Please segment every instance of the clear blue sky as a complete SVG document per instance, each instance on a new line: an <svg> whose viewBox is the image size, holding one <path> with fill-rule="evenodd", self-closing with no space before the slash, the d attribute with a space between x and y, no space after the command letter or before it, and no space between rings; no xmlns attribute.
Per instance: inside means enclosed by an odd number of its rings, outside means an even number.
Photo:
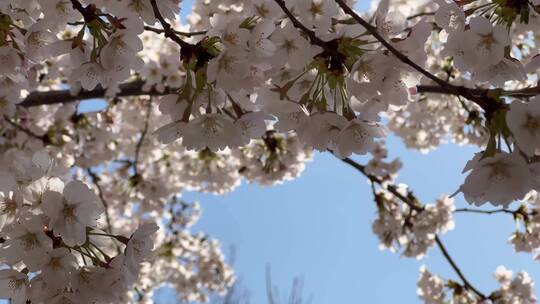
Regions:
<svg viewBox="0 0 540 304"><path fill-rule="evenodd" d="M271 264L273 282L286 292L290 287L293 277L301 275L305 278L304 292L314 295L314 304L383 303L417 303L416 282L420 266L425 263L430 270L447 278L458 280L436 247L421 261L403 258L398 255L378 249L378 240L371 231L371 224L375 217L374 203L366 180L354 170L328 154L317 154L298 180L272 187L261 187L245 183L233 192L223 196L195 193L185 193L183 198L189 201L199 200L204 208L202 217L192 230L202 231L221 241L225 252L234 245L236 252L235 268L244 288L250 290L252 303L265 304L265 264ZM530 254L515 254L506 240L515 227L512 217L505 215L457 214L455 219L457 228L442 238L450 252L471 282L486 294L498 286L491 275L498 265L504 264L516 272L525 268L534 278L540 278L540 273ZM445 145L427 155L406 150L399 139L390 136L388 143L391 156L400 156L405 165L398 180L408 184L424 202L431 202L442 193L453 193L463 180L461 170L467 160L471 158L476 148ZM175 303L174 298L163 294L157 303ZM192 1L183 1L183 14L188 13ZM467 206L460 195L457 199L457 206ZM361 8L366 8L370 2L362 1Z"/></svg>
<svg viewBox="0 0 540 304"><path fill-rule="evenodd" d="M271 264L274 283L285 290L289 288L292 278L297 275L304 275L306 293L313 293L317 304L352 303L417 303L416 282L420 265L425 264L433 271L447 278L457 279L436 247L422 261L408 259L378 248L378 240L371 230L371 224L376 214L369 186L361 175L328 154L317 154L299 179L279 186L267 187L245 184L233 192L224 196L185 193L184 199L201 201L204 215L193 230L201 230L222 241L225 250L234 244L236 248L235 271L252 295L252 303L265 303L265 264ZM498 286L491 275L498 265L504 264L516 271L526 269L535 278L540 278L540 272L529 254L515 254L506 239L516 226L509 215L458 214L455 219L456 229L442 237L448 249L471 282L487 293ZM406 150L399 139L390 138L389 145L392 155L399 155L405 164L399 180L408 183L419 197L426 202L431 202L441 194L454 192L464 178L460 173L463 165L476 151L473 147L459 147L448 144L426 155ZM460 195L457 200L457 206L467 206Z"/></svg>

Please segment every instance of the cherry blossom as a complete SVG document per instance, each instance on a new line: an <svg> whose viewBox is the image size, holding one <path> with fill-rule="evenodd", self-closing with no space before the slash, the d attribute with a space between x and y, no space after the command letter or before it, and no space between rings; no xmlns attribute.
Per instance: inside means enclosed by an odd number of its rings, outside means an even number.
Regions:
<svg viewBox="0 0 540 304"><path fill-rule="evenodd" d="M51 191L46 191L43 195L43 199L42 208L44 212L50 219L50 227L55 233L60 235L65 243L70 246L79 245L83 245L86 241L86 227L91 227L95 226L97 217L102 211L98 208L96 195L83 183L79 181L73 181L65 186L62 193Z"/></svg>
<svg viewBox="0 0 540 304"><path fill-rule="evenodd" d="M520 150L530 156L534 155L536 150L540 147L538 144L540 141L540 97L536 97L527 103L523 103L517 100L512 103L510 110L507 114L507 123Z"/></svg>
<svg viewBox="0 0 540 304"><path fill-rule="evenodd" d="M530 185L529 170L525 161L518 153L506 153L502 152L490 157L481 158L478 154L464 170L464 172L471 171L460 188L468 202L477 205L481 205L489 201L493 205L498 205L507 206L515 200L521 199L527 194L530 189Z"/></svg>
<svg viewBox="0 0 540 304"><path fill-rule="evenodd" d="M38 215L28 214L22 216L19 220L4 228L2 232L8 239L3 243L0 252L1 261L9 265L14 265L22 260L28 266L30 270L35 271L46 261L46 253L52 249L52 240L45 235L44 230L44 225L42 220Z"/></svg>
<svg viewBox="0 0 540 304"><path fill-rule="evenodd" d="M153 248L153 244L149 238L153 234L160 228L157 225L152 223L143 225L137 229L131 237L129 241L126 246L126 256L125 260L126 266L132 273L138 273L139 269L139 265L151 252Z"/></svg>

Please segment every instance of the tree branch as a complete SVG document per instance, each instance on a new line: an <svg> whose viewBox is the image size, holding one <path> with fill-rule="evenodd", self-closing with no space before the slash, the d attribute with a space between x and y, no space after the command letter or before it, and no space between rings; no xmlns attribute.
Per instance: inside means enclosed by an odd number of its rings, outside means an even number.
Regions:
<svg viewBox="0 0 540 304"><path fill-rule="evenodd" d="M443 94L461 96L457 91L449 89L449 88L443 86L433 85L417 85L416 88L418 93L430 93ZM483 95L488 93L490 91L487 89L480 89L468 88L462 87L468 91L472 94L479 96Z"/></svg>
<svg viewBox="0 0 540 304"><path fill-rule="evenodd" d="M462 281L465 287L473 292L480 298L483 300L488 299L485 295L473 286L465 277L460 269L450 255L442 242L436 234L435 239L436 243L445 258L451 266ZM419 201L409 190L407 197L398 192L396 188L394 187L387 186L386 189L412 208L419 212L424 212L424 205L419 205ZM375 182L385 189L382 184L383 181L377 177L369 174L365 171L365 166L362 165L349 158L346 158L341 160L348 164L357 170L368 178L371 182Z"/></svg>
<svg viewBox="0 0 540 304"><path fill-rule="evenodd" d="M503 90L501 93L502 95L519 98L527 98L532 97L538 95L540 95L540 81L536 86L532 87L515 90Z"/></svg>
<svg viewBox="0 0 540 304"><path fill-rule="evenodd" d="M299 29L305 34L309 37L311 43L319 46L325 49L327 49L327 43L318 37L316 35L314 31L310 29L309 29L297 19L287 7L284 0L274 0L286 15L291 21L296 28Z"/></svg>
<svg viewBox="0 0 540 304"><path fill-rule="evenodd" d="M106 89L99 87L91 91L82 90L76 95L71 94L70 90L60 90L33 92L30 94L20 103L17 105L24 107L28 107L61 103L67 103L82 100L98 98L103 98L106 94ZM139 96L143 95L156 96L168 94L173 91L169 88L166 88L162 93L153 88L149 91L143 91L144 82L140 80L134 81L119 85L119 92L115 95L116 97Z"/></svg>
<svg viewBox="0 0 540 304"><path fill-rule="evenodd" d="M205 30L198 31L192 32L185 32L174 30L174 34L175 33L181 36L190 37L201 35L204 35L209 31ZM161 34L165 32L165 30L149 26L144 26L144 29L148 31L155 32L153 33Z"/></svg>
<svg viewBox="0 0 540 304"><path fill-rule="evenodd" d="M163 28L163 33L165 37L169 38L175 42L183 49L182 52L186 50L192 50L195 46L181 39L172 28L171 26L165 19L162 15L158 8L156 0L150 0L154 14L156 18L159 21Z"/></svg>
<svg viewBox="0 0 540 304"><path fill-rule="evenodd" d="M518 213L518 211L514 211L506 209L486 210L475 209L465 208L459 208L454 210L455 213L472 213L489 214L489 215L498 213L502 213L513 214L511 215Z"/></svg>
<svg viewBox="0 0 540 304"><path fill-rule="evenodd" d="M4 116L4 120L7 122L16 129L25 133L29 136L36 139L41 141L45 144L49 144L49 139L46 134L43 135L39 135L35 133L29 129L17 123L12 120L8 116Z"/></svg>
<svg viewBox="0 0 540 304"><path fill-rule="evenodd" d="M487 299L487 297L481 292L477 289L469 282L448 252L445 246L440 239L438 235L436 235L435 238L436 243L445 258L449 263L456 273L460 278L466 287L472 291L477 295L483 300Z"/></svg>
<svg viewBox="0 0 540 304"><path fill-rule="evenodd" d="M83 17L85 22L89 22L93 20L95 15L88 11L88 9L84 7L83 6L78 0L71 0L72 5L73 9L77 10Z"/></svg>
<svg viewBox="0 0 540 304"><path fill-rule="evenodd" d="M465 90L475 96L488 96L492 94L497 95L519 98L528 98L533 97L540 94L540 82L538 85L531 87L521 89L511 90L489 89L473 88L469 88L461 86L457 86L461 91ZM464 96L458 92L451 90L446 87L437 86L429 85L418 85L416 89L418 93L426 93L445 94L449 95Z"/></svg>
<svg viewBox="0 0 540 304"><path fill-rule="evenodd" d="M376 28L357 14L352 8L348 6L344 0L335 0L338 4L345 12L356 20L360 24L377 40L387 49L402 62L408 65L428 78L444 89L447 92L456 95L460 95L476 103L486 111L490 111L494 105L489 105L486 101L485 96L478 96L474 94L467 88L453 85L429 72L411 60L405 55L395 48L394 46L378 33Z"/></svg>
<svg viewBox="0 0 540 304"><path fill-rule="evenodd" d="M360 24L375 38L383 45L393 54L404 63L412 67L419 72L441 86L447 86L450 84L445 81L437 77L415 63L389 43L387 40L378 33L376 28L366 21L361 17L351 8L346 4L344 0L335 0L338 4L345 12L356 20Z"/></svg>
<svg viewBox="0 0 540 304"><path fill-rule="evenodd" d="M367 173L364 166L360 164L349 158L345 158L340 160L344 162L355 168L365 176L373 183L379 184L382 188L388 191L397 197L406 204L414 210L420 212L424 210L424 206L419 206L417 202L419 202L402 195L394 185L390 185L384 186L384 181L373 175Z"/></svg>

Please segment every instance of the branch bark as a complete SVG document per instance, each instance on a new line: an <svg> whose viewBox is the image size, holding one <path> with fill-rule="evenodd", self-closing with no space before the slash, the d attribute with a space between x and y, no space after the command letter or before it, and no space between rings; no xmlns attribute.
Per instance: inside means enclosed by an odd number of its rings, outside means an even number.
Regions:
<svg viewBox="0 0 540 304"><path fill-rule="evenodd" d="M449 263L453 269L460 278L466 287L477 295L483 300L487 299L487 297L481 292L477 289L469 282L455 262L447 250L445 246L442 242L438 235L436 235L435 238L436 243L445 258Z"/></svg>
<svg viewBox="0 0 540 304"><path fill-rule="evenodd" d="M309 29L297 19L287 7L284 0L274 0L282 10L285 14L291 21L296 28L300 30L309 37L311 43L319 46L325 49L327 48L327 43L318 37L316 36L315 32L310 29Z"/></svg>
<svg viewBox="0 0 540 304"><path fill-rule="evenodd" d="M508 209L504 209L486 210L477 209L463 208L459 208L453 211L456 213L471 213L488 214L488 215L500 213L505 213L514 215L514 214L518 213L517 211L513 211Z"/></svg>
<svg viewBox="0 0 540 304"><path fill-rule="evenodd" d="M172 27L165 19L162 15L158 8L156 0L150 0L151 5L155 16L163 27L163 33L165 37L169 38L178 44L181 48L182 58L189 58L195 47L195 45L186 42L180 38Z"/></svg>
<svg viewBox="0 0 540 304"><path fill-rule="evenodd" d="M18 104L19 106L26 107L30 107L44 105L48 105L60 103L67 103L82 100L98 98L103 98L106 94L106 89L102 88L97 88L91 91L82 90L76 95L71 94L70 90L58 90L37 92L33 92L26 97L24 101ZM139 96L147 95L152 96L158 96L168 94L173 91L169 88L166 88L162 93L153 88L149 91L144 91L143 88L144 82L140 80L134 81L119 85L119 92L115 95L116 97Z"/></svg>

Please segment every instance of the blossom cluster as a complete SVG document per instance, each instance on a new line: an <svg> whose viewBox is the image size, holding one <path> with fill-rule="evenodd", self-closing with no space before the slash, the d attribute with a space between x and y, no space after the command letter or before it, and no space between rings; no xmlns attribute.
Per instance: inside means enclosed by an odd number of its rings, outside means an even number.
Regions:
<svg viewBox="0 0 540 304"><path fill-rule="evenodd" d="M521 271L514 276L512 272L503 266L498 266L494 274L494 277L500 285L500 288L492 292L488 297L489 303L500 304L522 303L527 304L537 303L537 299L534 288L534 283L527 272ZM420 298L427 304L438 304L447 303L450 298L457 303L486 303L477 300L475 296L451 280L446 281L437 275L430 273L426 267L422 266L417 284L418 287L417 292Z"/></svg>
<svg viewBox="0 0 540 304"><path fill-rule="evenodd" d="M2 221L0 259L9 269L0 270L1 293L2 298L10 298L16 303L34 303L63 302L73 299L83 302L110 302L119 301L137 278L140 270L140 264L149 256L153 248L152 235L158 230L158 226L152 223L142 224L128 237L117 235L111 235L98 228L98 221L103 211L97 195L81 180L73 180L66 184L56 175L66 169L60 167L45 149L35 153L28 159L21 158L12 165L13 171L2 171L1 214ZM113 243L125 246L123 251L118 250L114 255L105 253L105 247L110 247Z"/></svg>
<svg viewBox="0 0 540 304"><path fill-rule="evenodd" d="M378 210L378 217L373 224L373 231L378 237L381 243L381 248L387 248L393 251L398 251L403 248L402 256L421 258L426 254L427 250L435 244L435 237L439 234L443 234L454 228L453 215L454 208L453 199L446 197L442 197L434 204L429 204L417 210L406 204L402 203L398 200L390 193L385 192L383 193L378 193L376 199ZM406 195L407 190L403 188L397 190Z"/></svg>

